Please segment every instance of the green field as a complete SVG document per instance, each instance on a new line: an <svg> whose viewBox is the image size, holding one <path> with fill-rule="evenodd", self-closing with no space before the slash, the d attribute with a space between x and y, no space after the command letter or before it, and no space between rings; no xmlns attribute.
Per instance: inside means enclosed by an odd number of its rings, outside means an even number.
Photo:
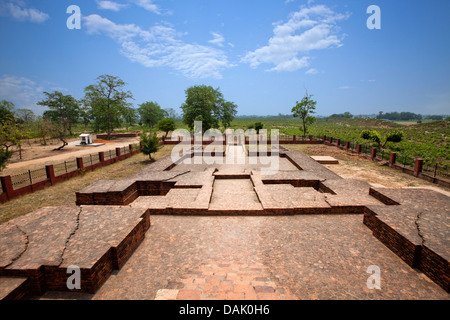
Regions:
<svg viewBox="0 0 450 320"><path fill-rule="evenodd" d="M410 159L419 158L423 158L426 164L430 165L436 163L445 168L450 168L450 121L439 121L427 122L419 124L403 124L375 119L354 119L332 118L318 118L314 124L309 127L308 133L318 137L325 135L354 143L370 144L360 137L361 132L366 129L376 130L383 136L392 130L401 130L404 134L402 142L398 143L388 142L385 149L386 152L394 151L398 153L398 157L407 157ZM299 119L291 118L271 117L256 118L238 118L233 121L232 128L246 128L251 124L258 122L263 122L265 130L277 129L283 134L302 136L300 129L301 124Z"/></svg>
<svg viewBox="0 0 450 320"><path fill-rule="evenodd" d="M398 153L397 161L411 166L415 158L423 158L427 166L431 166L436 163L444 169L450 169L450 121L428 121L420 124L409 122L397 122L374 119L366 119L358 118L354 119L336 118L317 118L314 124L308 128L308 133L316 137L320 137L324 136L338 138L344 142L349 141L354 144L363 144L367 148L371 148L371 144L360 137L362 131L367 129L376 130L383 136L393 130L401 130L404 134L402 143L394 143L388 142L383 152L387 155L392 151ZM234 119L231 126L232 129L246 129L257 122L263 123L264 129L268 129L269 135L272 129L278 129L281 134L301 136L301 121L295 118L294 117L239 117ZM137 131L149 130L147 126L132 126L132 127L115 130L116 132ZM176 121L177 128L189 129L180 119ZM81 126L76 129L82 129Z"/></svg>

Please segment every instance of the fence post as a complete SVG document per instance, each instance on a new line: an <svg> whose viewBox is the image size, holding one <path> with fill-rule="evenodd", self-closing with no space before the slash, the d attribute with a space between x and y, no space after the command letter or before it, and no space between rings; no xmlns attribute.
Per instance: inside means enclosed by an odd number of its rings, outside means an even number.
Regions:
<svg viewBox="0 0 450 320"><path fill-rule="evenodd" d="M350 147L350 143L348 140L346 143L345 149L348 151Z"/></svg>
<svg viewBox="0 0 450 320"><path fill-rule="evenodd" d="M309 135L309 140L312 141L313 139L313 135Z"/></svg>
<svg viewBox="0 0 450 320"><path fill-rule="evenodd" d="M116 157L119 158L120 158L121 154L121 152L120 148L116 148Z"/></svg>
<svg viewBox="0 0 450 320"><path fill-rule="evenodd" d="M45 166L47 177L48 180L49 178L51 185L54 185L56 183L56 179L54 170L54 166L52 165L47 165Z"/></svg>
<svg viewBox="0 0 450 320"><path fill-rule="evenodd" d="M6 195L8 200L11 200L14 196L14 190L12 182L12 179L10 175L6 176L1 176L0 178L3 191Z"/></svg>
<svg viewBox="0 0 450 320"><path fill-rule="evenodd" d="M393 166L396 162L396 158L397 154L396 152L391 152L389 160L389 166Z"/></svg>
<svg viewBox="0 0 450 320"><path fill-rule="evenodd" d="M421 174L423 167L423 159L419 159L421 158L417 159L416 159L415 163L414 172L414 176L416 176L417 177L420 172Z"/></svg>
<svg viewBox="0 0 450 320"><path fill-rule="evenodd" d="M296 135L293 135L293 141L295 144L296 140Z"/></svg>
<svg viewBox="0 0 450 320"><path fill-rule="evenodd" d="M84 167L83 158L76 158L77 166L78 169L84 169Z"/></svg>
<svg viewBox="0 0 450 320"><path fill-rule="evenodd" d="M359 144L357 146L356 152L357 150L357 154L360 154L361 152L362 146L363 145Z"/></svg>
<svg viewBox="0 0 450 320"><path fill-rule="evenodd" d="M104 152L99 152L99 160L102 164L105 160Z"/></svg>
<svg viewBox="0 0 450 320"><path fill-rule="evenodd" d="M331 145L333 141L333 139L330 135L329 142Z"/></svg>
<svg viewBox="0 0 450 320"><path fill-rule="evenodd" d="M324 143L326 140L326 135L323 135L323 139L322 137Z"/></svg>
<svg viewBox="0 0 450 320"><path fill-rule="evenodd" d="M372 162L376 157L377 155L377 148L373 147L371 153L371 158Z"/></svg>
<svg viewBox="0 0 450 320"><path fill-rule="evenodd" d="M340 147L340 143L341 139L337 139L336 146L339 147Z"/></svg>

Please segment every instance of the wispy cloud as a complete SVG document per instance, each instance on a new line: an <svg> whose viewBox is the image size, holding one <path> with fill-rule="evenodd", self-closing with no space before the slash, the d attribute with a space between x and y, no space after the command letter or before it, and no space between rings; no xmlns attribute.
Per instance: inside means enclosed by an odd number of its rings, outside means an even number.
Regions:
<svg viewBox="0 0 450 320"><path fill-rule="evenodd" d="M242 61L250 64L251 68L255 68L262 64L268 64L274 66L267 71L293 71L310 66L310 58L308 54L310 51L342 46L342 40L337 33L337 22L348 18L350 14L342 14L336 13L326 6L321 5L310 7L305 7L296 12L290 14L289 20L285 23L274 23L273 37L269 39L268 45L264 46L246 54Z"/></svg>
<svg viewBox="0 0 450 320"><path fill-rule="evenodd" d="M28 8L25 2L21 0L0 0L0 15L12 17L14 19L20 21L28 21L36 23L41 23L49 19L49 15L39 10L32 8Z"/></svg>
<svg viewBox="0 0 450 320"><path fill-rule="evenodd" d="M152 12L159 15L165 14L169 14L173 13L171 11L162 9L161 7L154 3L156 1L152 0L129 0L138 6L143 8L148 11Z"/></svg>
<svg viewBox="0 0 450 320"><path fill-rule="evenodd" d="M351 89L354 87L348 86L342 86L337 89L339 89L344 90Z"/></svg>
<svg viewBox="0 0 450 320"><path fill-rule="evenodd" d="M9 75L2 75L0 78L0 100L4 99L10 101L14 103L17 109L22 108L27 108L31 109L37 113L43 109L36 105L36 102L42 99L43 95L42 93L46 90L44 86L24 77L20 77Z"/></svg>
<svg viewBox="0 0 450 320"><path fill-rule="evenodd" d="M212 36L213 34L213 39L209 41L208 42L212 44L219 45L217 46L223 47L223 43L225 42L225 38L220 34L219 33L211 32Z"/></svg>
<svg viewBox="0 0 450 320"><path fill-rule="evenodd" d="M104 0L97 0L97 2L99 9L115 11L117 12L127 7L129 6L127 4L123 4L112 1Z"/></svg>
<svg viewBox="0 0 450 320"><path fill-rule="evenodd" d="M305 73L306 74L312 74L310 75L318 74L319 72L318 70L314 68L312 68L308 69Z"/></svg>
<svg viewBox="0 0 450 320"><path fill-rule="evenodd" d="M232 66L229 62L224 52L213 47L196 44L186 43L180 39L180 35L171 25L156 25L147 30L145 30L133 24L117 24L109 20L98 15L90 15L84 18L84 26L89 34L100 34L105 35L115 40L120 46L120 53L133 62L139 63L146 67L169 67L189 78L222 78L221 71Z"/></svg>

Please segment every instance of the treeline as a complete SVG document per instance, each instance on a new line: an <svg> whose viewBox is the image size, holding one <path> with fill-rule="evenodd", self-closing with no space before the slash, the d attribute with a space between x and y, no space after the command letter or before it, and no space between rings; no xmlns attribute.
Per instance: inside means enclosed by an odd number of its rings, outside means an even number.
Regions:
<svg viewBox="0 0 450 320"><path fill-rule="evenodd" d="M0 100L0 172L12 154L11 147L15 146L19 152L19 158L22 159L22 141L32 138L41 140L43 145L47 144L47 139L58 139L62 144L54 150L62 150L68 143L68 138L75 136L74 129L84 125L85 130L97 132L106 132L108 141L114 129L124 127L128 128L136 125L143 126L165 132L166 136L177 127L175 120L180 118L193 130L195 121L203 121L203 131L211 128L226 127L230 126L237 112L237 105L232 102L225 100L219 89L215 89L209 86L196 86L186 89L186 102L181 106L182 116L177 115L175 109L169 108L163 109L157 102L149 101L142 103L135 109L132 104L133 94L125 89L125 82L118 77L107 75L100 75L94 84L87 86L84 90L84 98L77 99L70 95L66 95L58 91L44 92L45 99L36 103L47 108L42 116L36 116L31 109L16 109L14 103L4 100Z"/></svg>
<svg viewBox="0 0 450 320"><path fill-rule="evenodd" d="M31 109L16 109L12 101L0 100L0 146L7 152L13 146L20 146L21 140L29 138L39 138L45 146L49 138L56 138L60 140L62 145L57 149L62 149L67 143L67 139L74 135L73 129L81 125L95 132L107 132L109 136L115 128L124 127L128 128L136 124L143 125L153 128L162 120L167 118L175 120L178 116L173 108L163 109L157 102L144 102L135 109L130 102L133 97L132 93L124 90L125 84L120 78L108 75L103 75L97 78L97 82L84 88L85 96L79 100L70 95L66 95L58 91L44 92L45 99L36 103L39 105L44 106L48 109L40 116L36 116Z"/></svg>

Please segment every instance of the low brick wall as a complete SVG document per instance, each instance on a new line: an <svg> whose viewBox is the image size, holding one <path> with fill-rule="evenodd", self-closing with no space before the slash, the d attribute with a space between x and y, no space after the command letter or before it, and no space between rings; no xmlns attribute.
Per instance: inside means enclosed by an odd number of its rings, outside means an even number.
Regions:
<svg viewBox="0 0 450 320"><path fill-rule="evenodd" d="M120 151L116 150L115 157L105 160L103 152L99 152L99 157L100 161L92 165L84 166L83 158L77 158L77 169L60 175L56 176L54 172L54 166L50 165L46 166L47 172L47 179L16 189L14 189L11 176L1 176L0 178L1 186L3 191L0 195L0 203L3 203L13 199L45 188L78 176L84 172L89 172L116 162L124 160L142 151L138 150L133 150L130 144L130 152L125 154L120 154Z"/></svg>

